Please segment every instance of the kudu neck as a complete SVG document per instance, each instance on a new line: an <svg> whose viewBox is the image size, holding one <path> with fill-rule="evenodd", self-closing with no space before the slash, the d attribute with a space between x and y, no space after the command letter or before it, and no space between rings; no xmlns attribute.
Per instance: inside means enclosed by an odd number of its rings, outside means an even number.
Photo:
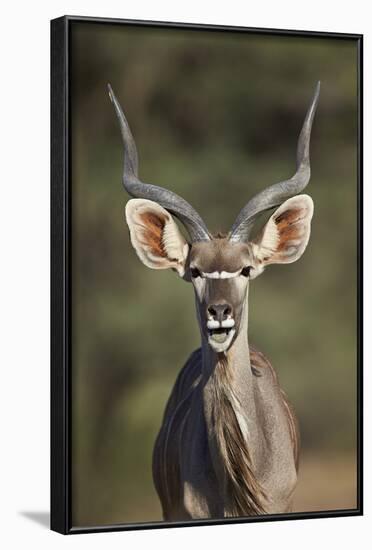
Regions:
<svg viewBox="0 0 372 550"><path fill-rule="evenodd" d="M202 347L202 379L201 388L202 404L209 449L214 470L224 490L224 505L227 515L248 515L252 512L262 513L259 496L260 489L255 476L255 464L259 464L260 445L256 445L260 437L254 393L254 384L250 361L248 338L248 291L247 293L238 334L224 357L219 357L204 340ZM235 471L245 472L237 485ZM253 497L257 495L257 502Z"/></svg>
<svg viewBox="0 0 372 550"><path fill-rule="evenodd" d="M248 291L247 293L242 312L241 321L238 333L228 351L224 354L218 354L212 350L203 334L202 336L202 351L203 375L206 381L214 372L216 367L221 359L221 355L224 355L232 375L239 376L239 372L243 371L246 375L248 370L250 374L250 359L248 339Z"/></svg>

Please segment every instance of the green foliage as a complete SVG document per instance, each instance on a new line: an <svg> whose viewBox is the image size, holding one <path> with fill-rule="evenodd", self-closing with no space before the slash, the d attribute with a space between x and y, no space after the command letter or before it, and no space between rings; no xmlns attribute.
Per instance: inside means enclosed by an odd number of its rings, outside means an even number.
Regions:
<svg viewBox="0 0 372 550"><path fill-rule="evenodd" d="M356 214L357 50L353 41L213 32L177 31L151 28L75 23L71 36L73 240L73 519L78 525L160 519L160 509L151 481L151 453L168 394L179 369L199 342L191 288L173 273L151 271L142 266L131 248L124 219L124 207L128 197L121 186L122 148L117 122L105 86L110 81L126 112L139 149L141 179L168 187L192 202L213 231L228 229L242 206L257 190L293 174L297 136L316 81L322 80L321 99L311 138L312 178L308 190L316 203L311 241L303 258L295 265L271 267L250 287L250 340L270 357L300 419L304 449L332 452L355 449L356 399Z"/></svg>

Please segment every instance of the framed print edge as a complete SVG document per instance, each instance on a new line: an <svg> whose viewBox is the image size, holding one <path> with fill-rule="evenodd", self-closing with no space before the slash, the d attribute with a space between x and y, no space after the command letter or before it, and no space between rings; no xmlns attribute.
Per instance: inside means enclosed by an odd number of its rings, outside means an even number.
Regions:
<svg viewBox="0 0 372 550"><path fill-rule="evenodd" d="M364 83L363 78L363 34L358 37L357 84L358 115L357 128L357 409L357 502L360 515L363 515L364 494L363 473L364 464L363 451L363 436L364 432L363 413L363 337L363 226L363 97L363 87Z"/></svg>
<svg viewBox="0 0 372 550"><path fill-rule="evenodd" d="M69 292L69 283L68 279L69 269L68 252L69 246L68 223L68 84L67 65L68 61L67 40L68 25L65 17L51 21L51 529L64 534L68 533L69 527L69 409L69 362L68 358L69 350L68 332L69 328L68 300Z"/></svg>
<svg viewBox="0 0 372 550"><path fill-rule="evenodd" d="M311 31L295 31L174 23L64 16L51 21L51 502L51 529L62 534L71 534L173 527L245 523L261 521L326 518L363 515L363 337L362 333L363 327L363 239L362 235L363 205L363 35L331 33ZM349 509L286 513L281 514L249 517L196 520L181 522L164 521L90 526L72 526L71 501L71 319L71 219L70 137L69 104L70 100L69 59L69 41L70 23L75 21L126 25L151 26L200 30L267 33L279 35L288 34L310 37L319 35L331 38L356 40L358 48L357 102L358 106L358 118L357 143L358 147L357 202L357 303L357 508Z"/></svg>

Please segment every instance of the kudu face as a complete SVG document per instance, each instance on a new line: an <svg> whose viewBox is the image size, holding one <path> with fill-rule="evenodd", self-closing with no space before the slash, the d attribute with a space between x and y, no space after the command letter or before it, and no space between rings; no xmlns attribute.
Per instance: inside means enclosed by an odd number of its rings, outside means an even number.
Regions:
<svg viewBox="0 0 372 550"><path fill-rule="evenodd" d="M240 331L247 301L249 281L259 275L267 265L277 263L292 263L302 256L310 236L310 224L313 213L313 201L308 195L298 195L306 186L310 178L309 144L312 124L319 96L319 82L299 136L297 150L297 169L294 177L268 187L256 195L244 206L226 237L213 237L197 212L183 199L174 193L163 188L141 182L138 177L138 161L136 147L128 125L121 108L110 86L109 93L119 120L124 148L124 162L123 183L126 190L135 197L126 204L126 219L130 232L131 242L142 262L152 269L173 269L185 280L193 283L196 298L198 317L202 337L216 353L226 352L230 348ZM262 212L278 206L259 234L252 241L250 235L257 218ZM172 214L186 227L190 238L186 240L173 219Z"/></svg>
<svg viewBox="0 0 372 550"><path fill-rule="evenodd" d="M209 241L196 243L191 248L189 258L189 273L195 292L198 317L202 338L207 341L215 352L226 352L240 331L243 308L247 297L250 272L252 268L252 258L250 246L245 243L234 243L225 238L214 238Z"/></svg>

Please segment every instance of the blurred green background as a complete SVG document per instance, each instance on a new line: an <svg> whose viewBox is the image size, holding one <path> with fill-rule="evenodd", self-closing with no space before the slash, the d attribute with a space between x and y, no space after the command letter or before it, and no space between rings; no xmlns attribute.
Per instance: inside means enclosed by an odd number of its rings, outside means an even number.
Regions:
<svg viewBox="0 0 372 550"><path fill-rule="evenodd" d="M299 417L302 435L302 460L294 510L318 510L356 507L356 274L357 106L357 46L355 40L182 30L73 22L71 42L72 196L73 287L72 408L73 525L84 525L161 520L161 509L150 477L152 449L168 395L179 370L199 341L192 289L172 272L148 270L139 262L130 244L123 211L128 197L121 184L123 154L118 124L105 87L110 82L125 110L139 149L141 179L175 190L195 206L212 231L227 231L241 208L255 192L294 173L297 137L317 80L322 82L320 102L313 129L311 146L312 176L307 192L314 198L315 210L310 243L301 261L287 266L272 266L250 286L250 340L271 359Z"/></svg>

